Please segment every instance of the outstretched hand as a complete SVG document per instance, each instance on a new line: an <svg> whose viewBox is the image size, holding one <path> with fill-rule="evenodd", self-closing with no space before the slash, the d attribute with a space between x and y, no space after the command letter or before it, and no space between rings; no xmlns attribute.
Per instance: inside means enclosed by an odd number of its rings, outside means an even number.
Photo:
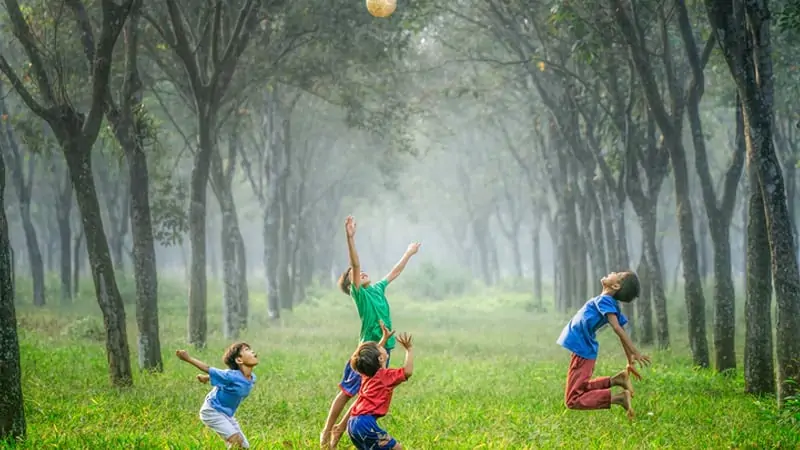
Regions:
<svg viewBox="0 0 800 450"><path fill-rule="evenodd" d="M406 253L410 255L413 255L417 253L421 245L422 244L418 242L414 242L410 244L409 245L406 252Z"/></svg>
<svg viewBox="0 0 800 450"><path fill-rule="evenodd" d="M187 362L190 357L187 351L185 350L177 350L176 352L176 356L180 359Z"/></svg>
<svg viewBox="0 0 800 450"><path fill-rule="evenodd" d="M399 335L396 339L398 343L403 346L406 350L410 350L412 347L412 336L405 332Z"/></svg>
<svg viewBox="0 0 800 450"><path fill-rule="evenodd" d="M394 330L389 330L386 326L383 320L380 320L380 325L382 332L382 340L385 342L396 333Z"/></svg>
<svg viewBox="0 0 800 450"><path fill-rule="evenodd" d="M350 215L346 218L345 223L345 227L346 233L348 237L352 237L355 235L356 229L356 223L354 217Z"/></svg>

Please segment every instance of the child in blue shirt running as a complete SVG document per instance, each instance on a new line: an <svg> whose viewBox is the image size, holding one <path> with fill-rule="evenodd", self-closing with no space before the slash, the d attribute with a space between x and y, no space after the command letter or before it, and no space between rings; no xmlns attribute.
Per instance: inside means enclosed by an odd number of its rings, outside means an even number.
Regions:
<svg viewBox="0 0 800 450"><path fill-rule="evenodd" d="M198 381L205 383L210 382L213 388L207 395L199 413L201 421L220 436L225 441L227 448L250 448L247 440L234 416L237 409L241 403L250 393L256 381L253 369L258 363L258 358L247 343L239 342L233 344L226 350L222 359L228 370L220 370L190 356L186 350L176 350L176 357L194 366L208 375L202 374L197 376Z"/></svg>

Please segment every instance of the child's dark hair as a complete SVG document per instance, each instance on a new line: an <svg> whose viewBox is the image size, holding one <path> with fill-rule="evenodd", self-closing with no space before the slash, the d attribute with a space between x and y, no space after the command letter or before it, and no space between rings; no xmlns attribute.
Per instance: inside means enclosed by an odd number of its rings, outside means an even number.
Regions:
<svg viewBox="0 0 800 450"><path fill-rule="evenodd" d="M361 343L351 357L350 362L351 368L361 374L368 377L374 376L381 367L381 364L379 358L381 353L377 343L372 341Z"/></svg>
<svg viewBox="0 0 800 450"><path fill-rule="evenodd" d="M236 342L228 347L225 352L222 359L225 365L232 370L239 370L239 365L235 360L240 357L242 352L246 348L250 348L249 344L242 342Z"/></svg>
<svg viewBox="0 0 800 450"><path fill-rule="evenodd" d="M618 301L625 303L630 303L640 295L640 283L637 275L631 271L621 272L619 281L620 287L618 291L612 295Z"/></svg>
<svg viewBox="0 0 800 450"><path fill-rule="evenodd" d="M346 295L350 295L350 290L352 281L351 280L351 275L352 269L350 266L340 277L338 281L338 286Z"/></svg>

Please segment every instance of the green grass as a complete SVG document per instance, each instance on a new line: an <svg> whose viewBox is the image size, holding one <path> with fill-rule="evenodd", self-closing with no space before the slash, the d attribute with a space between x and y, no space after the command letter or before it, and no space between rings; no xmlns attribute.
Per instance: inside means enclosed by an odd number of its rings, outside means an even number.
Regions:
<svg viewBox="0 0 800 450"><path fill-rule="evenodd" d="M743 394L741 370L732 379L692 369L683 331L674 330L672 351L650 352L655 364L643 372L634 400L637 417L631 424L619 408L608 411L567 411L563 405L563 390L569 354L554 343L566 318L526 312L526 295L493 292L436 303L413 301L398 292L390 292L395 328L415 334L417 360L414 378L396 390L390 412L380 423L409 449L690 448L799 448L800 430L776 413L773 398L757 399ZM109 387L104 344L90 338L93 321L80 318L100 315L89 291L70 309L51 307L35 311L23 297L19 311L24 390L29 439L16 448L135 449L224 449L222 441L199 422L198 411L209 388L194 381L196 370L174 358L174 349L185 347L186 324L184 288L161 282L161 337L165 362L164 374L136 374L134 387L122 390ZM357 342L358 316L348 299L340 294L319 291L318 298L299 306L278 325L267 323L263 297L253 297L251 327L243 337L260 353L259 383L236 414L253 448L314 448L345 361ZM209 346L194 355L217 366L227 343L220 334L220 296L214 292L209 298ZM624 366L624 357L611 331L601 334L601 352L596 374L613 374ZM128 307L132 363L136 364L136 330L132 307ZM395 350L392 366L402 363L402 349ZM345 435L340 448L351 448Z"/></svg>

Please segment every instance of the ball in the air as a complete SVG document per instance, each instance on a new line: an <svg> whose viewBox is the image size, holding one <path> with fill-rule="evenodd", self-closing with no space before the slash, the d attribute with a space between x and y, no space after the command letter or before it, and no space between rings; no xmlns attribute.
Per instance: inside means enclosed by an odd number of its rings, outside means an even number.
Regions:
<svg viewBox="0 0 800 450"><path fill-rule="evenodd" d="M370 14L376 17L383 18L389 17L396 9L396 0L366 0L366 5L368 10Z"/></svg>

